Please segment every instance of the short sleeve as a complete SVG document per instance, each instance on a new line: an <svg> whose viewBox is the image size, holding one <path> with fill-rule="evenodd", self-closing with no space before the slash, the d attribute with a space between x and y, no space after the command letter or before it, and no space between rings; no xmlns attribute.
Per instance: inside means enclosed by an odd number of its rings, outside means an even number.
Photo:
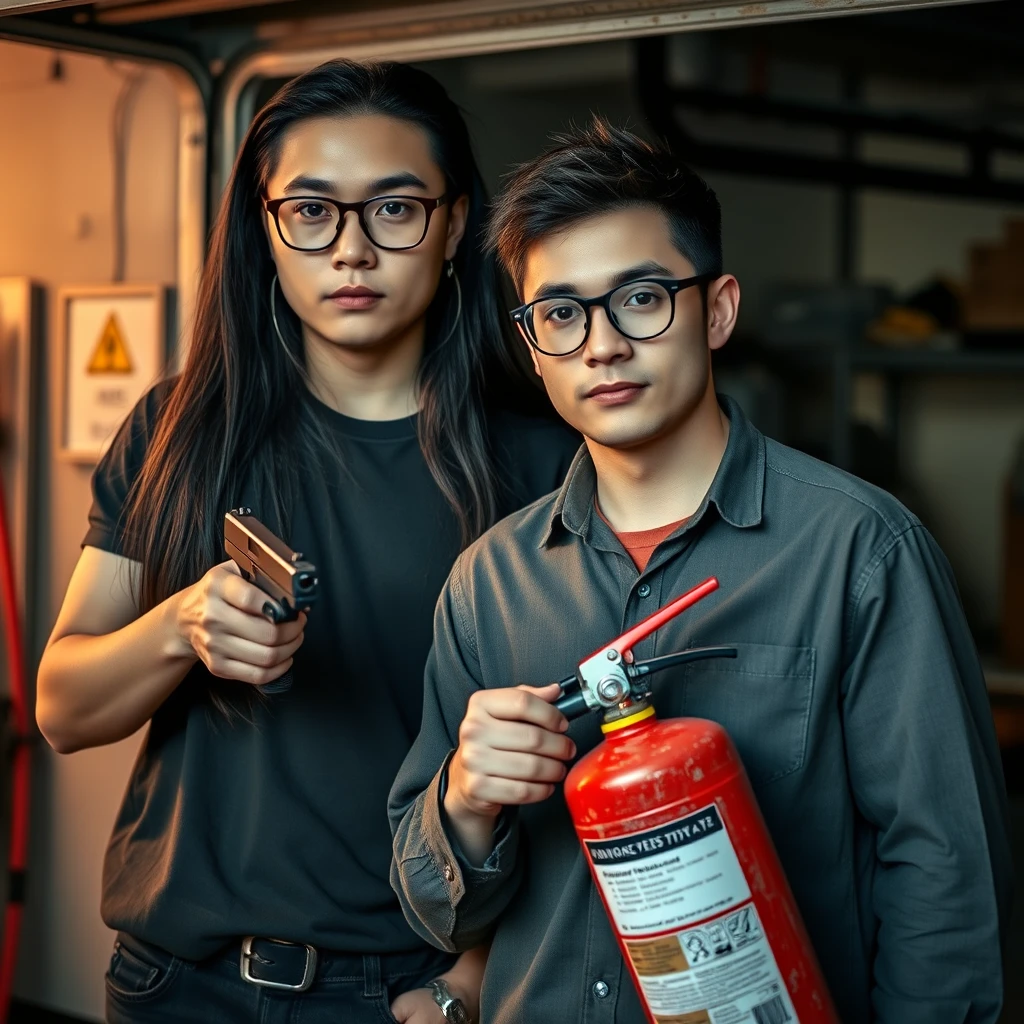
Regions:
<svg viewBox="0 0 1024 1024"><path fill-rule="evenodd" d="M122 548L125 504L131 488L142 467L158 418L173 387L173 382L167 381L156 385L143 396L122 424L109 447L95 468L92 479L92 504L88 515L89 527L81 546L90 546L119 555L123 554Z"/></svg>

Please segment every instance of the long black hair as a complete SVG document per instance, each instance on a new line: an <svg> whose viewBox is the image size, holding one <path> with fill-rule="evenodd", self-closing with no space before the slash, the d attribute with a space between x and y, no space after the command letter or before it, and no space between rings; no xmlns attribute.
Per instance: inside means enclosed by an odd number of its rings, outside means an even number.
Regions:
<svg viewBox="0 0 1024 1024"><path fill-rule="evenodd" d="M453 261L463 291L460 316L454 280L444 275L427 314L426 344L419 375L419 432L421 447L433 477L458 518L466 544L495 519L497 483L490 456L483 400L483 376L490 366L515 375L498 312L500 297L496 263L481 250L486 197L463 117L441 85L424 71L393 62L367 63L335 59L287 83L258 113L243 140L211 237L186 364L167 397L142 468L129 495L125 521L125 554L141 563L139 599L144 610L196 581L223 557L223 515L246 491L269 503L264 514L283 529L297 485L296 468L305 455L316 456L325 440L311 415L297 415L309 402L300 322L284 301L275 304L281 339L273 327L270 304L274 267L267 254L261 197L286 132L299 122L316 117L377 113L414 124L426 132L450 197L469 196L467 229Z"/></svg>

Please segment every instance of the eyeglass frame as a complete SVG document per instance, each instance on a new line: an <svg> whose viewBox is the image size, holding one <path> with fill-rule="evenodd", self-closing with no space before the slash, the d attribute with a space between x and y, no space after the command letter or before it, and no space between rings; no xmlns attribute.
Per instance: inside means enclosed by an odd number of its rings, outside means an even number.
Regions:
<svg viewBox="0 0 1024 1024"><path fill-rule="evenodd" d="M399 194L375 196L361 202L347 203L321 196L309 196L301 195L272 199L262 197L264 209L272 216L282 243L294 251L309 253L323 252L333 247L344 230L345 216L349 211L356 211L361 229L368 241L377 248L387 251L406 251L417 247L423 242L429 229L432 214L440 207L448 202L447 192L436 198L426 198ZM298 200L313 201L334 207L338 211L339 217L336 233L328 244L314 249L301 248L290 243L284 238L279 219L279 209L284 203ZM366 224L364 213L368 205L383 200L398 200L416 202L424 208L425 220L422 234L418 241L408 246L394 247L382 245L374 240Z"/></svg>
<svg viewBox="0 0 1024 1024"><path fill-rule="evenodd" d="M588 298L567 294L547 295L510 310L510 315L527 341L535 350L544 355L558 358L574 354L585 346L589 338L592 324L591 309L595 306L602 306L611 326L624 337L632 341L648 341L660 336L671 327L675 317L676 305L675 299L678 292L697 285L706 284L720 276L713 273L705 273L682 279L674 279L654 277L642 277L616 286L602 295ZM621 289L640 284L656 284L665 288L670 294L672 301L670 318L667 324L658 332L641 338L633 337L621 329L611 311L610 297ZM564 300L574 302L584 310L585 328L582 341L574 348L565 352L554 353L544 350L531 335L531 329L527 327L526 313L533 305L554 300Z"/></svg>

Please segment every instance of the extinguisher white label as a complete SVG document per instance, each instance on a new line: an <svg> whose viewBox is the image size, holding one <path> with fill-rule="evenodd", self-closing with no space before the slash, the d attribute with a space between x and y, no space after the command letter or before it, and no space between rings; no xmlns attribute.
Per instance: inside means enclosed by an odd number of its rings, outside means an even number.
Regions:
<svg viewBox="0 0 1024 1024"><path fill-rule="evenodd" d="M750 899L750 890L716 806L712 804L669 824L617 839L585 843L617 929L624 936L661 932L701 920Z"/></svg>
<svg viewBox="0 0 1024 1024"><path fill-rule="evenodd" d="M796 1014L766 937L734 849L716 806L712 804L669 824L612 840L585 843L601 889L634 967L647 1007L658 1024L797 1024Z"/></svg>

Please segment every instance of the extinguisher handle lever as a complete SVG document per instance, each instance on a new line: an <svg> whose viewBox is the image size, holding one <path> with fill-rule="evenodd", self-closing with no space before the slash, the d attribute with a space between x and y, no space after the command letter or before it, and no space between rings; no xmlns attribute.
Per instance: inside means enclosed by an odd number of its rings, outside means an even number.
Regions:
<svg viewBox="0 0 1024 1024"><path fill-rule="evenodd" d="M674 667L694 661L721 657L726 658L735 658L739 655L737 648L732 646L710 646L699 648L693 648L631 664L626 666L626 670L631 679L645 676L651 673Z"/></svg>
<svg viewBox="0 0 1024 1024"><path fill-rule="evenodd" d="M631 682L654 671L703 658L720 657L736 657L736 649L732 647L714 647L694 649L633 664L632 647L719 587L718 579L711 577L665 605L595 652L578 664L575 674L560 681L561 694L554 706L570 720L593 711L601 712L634 699L646 696L651 690L641 683L634 689Z"/></svg>

